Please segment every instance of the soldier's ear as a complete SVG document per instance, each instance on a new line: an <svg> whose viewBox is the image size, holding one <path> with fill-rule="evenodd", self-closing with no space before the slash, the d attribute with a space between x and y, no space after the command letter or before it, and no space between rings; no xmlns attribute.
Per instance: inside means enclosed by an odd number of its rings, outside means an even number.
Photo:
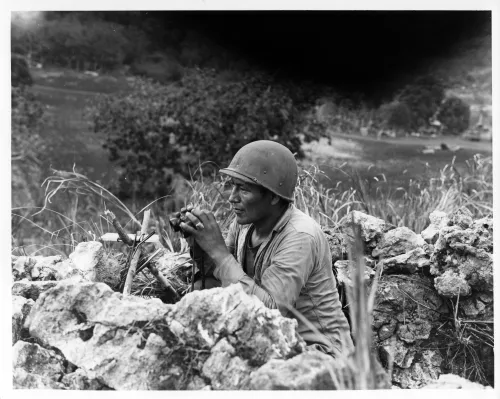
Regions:
<svg viewBox="0 0 500 399"><path fill-rule="evenodd" d="M271 205L277 205L280 201L280 197L274 194L272 194L271 203Z"/></svg>

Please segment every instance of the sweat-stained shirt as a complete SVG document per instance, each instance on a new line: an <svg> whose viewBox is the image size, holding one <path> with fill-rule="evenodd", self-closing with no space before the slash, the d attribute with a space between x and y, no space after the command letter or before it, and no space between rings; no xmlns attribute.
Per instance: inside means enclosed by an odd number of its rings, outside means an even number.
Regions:
<svg viewBox="0 0 500 399"><path fill-rule="evenodd" d="M331 254L327 240L319 225L311 218L291 204L274 227L270 235L259 247L254 258L253 279L243 269L253 225L241 225L234 221L231 226L225 241L230 253L213 272L214 276L221 281L223 287L239 282L247 294L257 296L267 307L279 309L283 316L298 319L298 332L308 345L317 345L323 351L337 357L353 348L348 322L342 311L332 267ZM293 307L308 320L322 335L317 334L300 317L296 317L287 307Z"/></svg>

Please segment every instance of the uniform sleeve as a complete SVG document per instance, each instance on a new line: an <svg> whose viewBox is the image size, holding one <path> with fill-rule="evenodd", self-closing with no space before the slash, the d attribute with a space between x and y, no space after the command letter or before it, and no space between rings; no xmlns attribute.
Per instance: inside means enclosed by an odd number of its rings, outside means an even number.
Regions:
<svg viewBox="0 0 500 399"><path fill-rule="evenodd" d="M294 307L301 290L313 269L316 249L313 237L305 233L295 232L283 239L276 252L272 257L271 264L263 273L260 286L256 284L254 280L244 273L241 265L231 256L227 256L223 263L215 270L214 275L221 280L223 286L239 282L247 294L257 296L267 307L279 309L282 315L287 315L289 307Z"/></svg>

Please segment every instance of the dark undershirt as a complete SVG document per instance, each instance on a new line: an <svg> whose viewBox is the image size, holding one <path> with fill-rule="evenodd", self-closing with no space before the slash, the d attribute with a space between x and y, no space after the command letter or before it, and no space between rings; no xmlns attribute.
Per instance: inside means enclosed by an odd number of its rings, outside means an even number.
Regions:
<svg viewBox="0 0 500 399"><path fill-rule="evenodd" d="M255 270L254 263L260 244L254 247L253 248L250 244L250 240L248 240L247 245L245 249L246 254L245 259L245 266L244 270L246 271L247 275L253 278Z"/></svg>

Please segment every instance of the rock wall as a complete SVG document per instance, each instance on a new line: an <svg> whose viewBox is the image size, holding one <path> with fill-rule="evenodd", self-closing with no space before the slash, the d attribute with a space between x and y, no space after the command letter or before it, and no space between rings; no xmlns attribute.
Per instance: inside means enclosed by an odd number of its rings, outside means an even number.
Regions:
<svg viewBox="0 0 500 399"><path fill-rule="evenodd" d="M190 293L175 304L165 304L159 298L147 299L123 295L113 290L119 279L119 265L105 254L100 243L81 243L68 260L57 257L12 257L14 388L86 389L98 390L153 389L338 389L352 386L353 354L335 360L316 351L310 351L296 331L296 321L282 317L278 311L266 308L257 298L246 295L239 285ZM465 210L449 215L433 212L429 227L419 235L404 227L397 228L381 220L359 212L353 212L351 220L360 227L365 261L365 280L369 286L374 278L376 265L381 263L383 272L377 286L373 322L374 362L392 370L392 385L401 388L421 388L442 380L442 376L451 373L479 382L493 384L493 345L492 330L493 310L492 279L492 220L488 218L474 221ZM354 239L354 227L347 222L338 233L324 228L329 242L342 300L346 302L345 290L351 285L348 249ZM375 371L378 388L389 388L391 384L385 371L381 367ZM475 368L474 353L482 366Z"/></svg>
<svg viewBox="0 0 500 399"><path fill-rule="evenodd" d="M365 278L369 286L375 275L374 268L380 262L382 266L382 275L378 283L374 306L373 337L379 358L388 367L393 367L392 380L396 386L404 388L420 388L436 380L444 373L454 373L472 380L493 385L493 266L492 217L474 220L468 210L460 210L450 215L437 211L431 213L429 226L418 235L405 227L388 226L384 221L355 211L338 233L325 229L332 249L332 258L337 274L341 293L350 283L347 255L347 248L353 239L353 223L359 226L364 244L366 269Z"/></svg>

